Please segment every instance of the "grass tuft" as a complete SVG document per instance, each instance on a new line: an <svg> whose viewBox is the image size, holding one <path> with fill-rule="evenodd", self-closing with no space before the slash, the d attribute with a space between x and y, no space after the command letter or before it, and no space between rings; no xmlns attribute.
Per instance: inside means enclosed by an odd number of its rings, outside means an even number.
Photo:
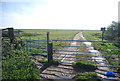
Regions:
<svg viewBox="0 0 120 81"><path fill-rule="evenodd" d="M97 76L98 75L94 72L87 72L83 73L78 73L75 78L76 80L77 81L101 81L101 77Z"/></svg>
<svg viewBox="0 0 120 81"><path fill-rule="evenodd" d="M94 70L98 68L94 65L96 64L84 62L78 61L76 62L72 65L76 70L83 69L85 69Z"/></svg>

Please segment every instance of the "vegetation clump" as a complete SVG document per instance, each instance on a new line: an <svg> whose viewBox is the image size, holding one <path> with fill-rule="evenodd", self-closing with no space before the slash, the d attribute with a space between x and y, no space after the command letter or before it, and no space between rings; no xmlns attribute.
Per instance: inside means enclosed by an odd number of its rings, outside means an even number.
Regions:
<svg viewBox="0 0 120 81"><path fill-rule="evenodd" d="M36 65L32 62L30 57L28 53L26 52L24 46L25 48L24 44L25 45L23 41L22 42L19 38L15 38L13 43L9 43L11 42L6 38L5 40L3 37L2 46L2 79L5 80L12 80L16 79L14 80L23 79L40 79L39 73L39 69L37 69ZM23 43L20 43L21 42Z"/></svg>
<svg viewBox="0 0 120 81"><path fill-rule="evenodd" d="M56 59L51 62L53 66L54 65L59 65L61 61ZM43 59L38 62L44 63L48 63L48 60L47 59Z"/></svg>
<svg viewBox="0 0 120 81"><path fill-rule="evenodd" d="M101 81L101 77L97 76L98 75L94 72L87 72L83 73L78 73L75 78L76 80L77 81Z"/></svg>
<svg viewBox="0 0 120 81"><path fill-rule="evenodd" d="M72 65L76 70L83 69L87 69L85 70L89 69L87 70L94 70L98 68L94 65L96 64L84 62L78 61L76 62Z"/></svg>

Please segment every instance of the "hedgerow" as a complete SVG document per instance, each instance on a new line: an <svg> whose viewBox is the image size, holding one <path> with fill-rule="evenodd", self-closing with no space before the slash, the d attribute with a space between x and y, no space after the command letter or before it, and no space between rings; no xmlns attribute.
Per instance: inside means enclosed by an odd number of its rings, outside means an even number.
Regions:
<svg viewBox="0 0 120 81"><path fill-rule="evenodd" d="M7 40L3 38L2 45L2 78L3 80L8 79L6 80L11 79L11 80L14 79L12 80L17 79L15 80L24 79L40 79L39 72L39 71L36 66L31 60L30 56L25 50L25 45L23 41L22 41L17 37L15 38L13 43L10 43L9 39L7 39Z"/></svg>

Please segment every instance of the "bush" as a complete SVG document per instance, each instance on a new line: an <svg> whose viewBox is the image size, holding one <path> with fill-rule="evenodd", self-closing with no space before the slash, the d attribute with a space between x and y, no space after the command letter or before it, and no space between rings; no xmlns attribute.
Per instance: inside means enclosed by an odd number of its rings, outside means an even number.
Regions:
<svg viewBox="0 0 120 81"><path fill-rule="evenodd" d="M78 73L75 78L76 80L77 81L101 81L101 78L98 76L97 75L95 72L88 72L84 73Z"/></svg>
<svg viewBox="0 0 120 81"><path fill-rule="evenodd" d="M37 69L36 65L31 61L30 57L26 51L25 51L23 47L25 47L21 45L17 39L15 39L14 43L11 44L9 41L3 41L2 46L2 50L3 48L2 53L2 78L3 80L7 80L12 79L10 80L16 79L14 80L19 79L40 79L39 73L39 69Z"/></svg>
<svg viewBox="0 0 120 81"><path fill-rule="evenodd" d="M2 78L5 79L40 79L39 75L39 71L34 64L35 63L29 62L27 60L19 59L20 60L11 59L9 60L3 61Z"/></svg>
<svg viewBox="0 0 120 81"><path fill-rule="evenodd" d="M36 66L30 59L30 58L26 56L27 57L22 57L24 56L21 57L17 58L19 57L15 58L10 58L2 61L2 65L3 63L2 68L2 78L5 79L40 79L39 75L39 71Z"/></svg>
<svg viewBox="0 0 120 81"><path fill-rule="evenodd" d="M94 70L98 68L94 65L96 64L84 62L78 61L76 62L72 65L75 69L85 69Z"/></svg>

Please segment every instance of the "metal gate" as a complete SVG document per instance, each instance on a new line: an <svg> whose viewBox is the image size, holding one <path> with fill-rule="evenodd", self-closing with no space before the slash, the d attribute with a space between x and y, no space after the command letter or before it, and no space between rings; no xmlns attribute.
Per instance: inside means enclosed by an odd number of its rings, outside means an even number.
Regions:
<svg viewBox="0 0 120 81"><path fill-rule="evenodd" d="M116 47L106 47L105 43L113 44L114 43L120 43L119 41L99 41L83 40L49 40L49 33L47 33L47 40L26 40L26 47L27 51L31 54L37 54L45 56L48 60L48 62L52 62L55 58L56 59L61 61L61 63L66 64L70 64L70 65L74 63L75 61L79 61L88 63L92 63L97 64L95 65L100 68L98 69L105 72L106 70L107 72L108 67L109 69L113 69L116 70L120 68L120 49ZM93 43L97 43L95 42L100 42L101 44L102 45L97 47L93 45L91 44ZM100 52L95 49L102 49L100 50L104 49L107 51L105 52ZM116 51L116 53L113 53L112 50L115 49ZM114 73L118 73L117 71ZM98 72L99 74L99 71L95 71ZM101 68L102 66L102 70Z"/></svg>

